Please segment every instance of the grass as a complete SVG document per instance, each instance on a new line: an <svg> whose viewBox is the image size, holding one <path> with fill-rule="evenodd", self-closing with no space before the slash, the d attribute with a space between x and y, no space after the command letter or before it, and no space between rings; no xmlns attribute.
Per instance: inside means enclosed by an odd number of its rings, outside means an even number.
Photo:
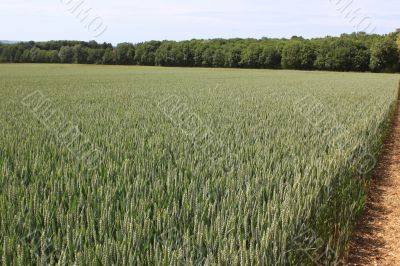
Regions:
<svg viewBox="0 0 400 266"><path fill-rule="evenodd" d="M353 222L363 207L365 184L386 128L397 94L398 75L286 71L67 65L19 65L0 65L0 253L4 265L51 264L105 265L116 264L176 265L217 264L257 264L280 265L337 262L344 252ZM41 97L49 100L42 106L38 106Z"/></svg>

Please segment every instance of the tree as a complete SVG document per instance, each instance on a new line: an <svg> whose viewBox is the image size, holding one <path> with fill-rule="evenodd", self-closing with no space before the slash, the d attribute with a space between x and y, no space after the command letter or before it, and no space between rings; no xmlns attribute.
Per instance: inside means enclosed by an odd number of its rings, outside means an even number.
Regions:
<svg viewBox="0 0 400 266"><path fill-rule="evenodd" d="M316 56L315 47L309 42L303 42L301 47L300 54L301 64L300 69L312 69L314 65L314 60L315 62Z"/></svg>
<svg viewBox="0 0 400 266"><path fill-rule="evenodd" d="M271 38L253 39L222 39L177 41L152 41L135 44L127 43L120 43L115 48L109 43L100 44L95 41L84 42L78 41L21 42L16 44L0 44L0 62L29 62L111 64L129 65L134 64L145 65L180 66L233 67L267 68L314 69L334 71L363 71L372 70L377 72L384 71L392 72L399 71L400 36L400 32L387 35L370 34L362 33L343 34L339 37L314 38L309 40L295 35L290 39L275 39Z"/></svg>
<svg viewBox="0 0 400 266"><path fill-rule="evenodd" d="M105 64L115 64L115 54L113 49L111 48L107 48L104 53L102 63Z"/></svg>
<svg viewBox="0 0 400 266"><path fill-rule="evenodd" d="M205 46L204 41L200 42L195 42L194 45L194 50L193 54L194 66L202 66L203 59L203 55L205 48L206 50L206 44Z"/></svg>
<svg viewBox="0 0 400 266"><path fill-rule="evenodd" d="M282 67L290 69L310 69L313 67L316 56L314 47L310 43L299 41L298 42L296 38L295 41L288 42L284 47L282 53Z"/></svg>
<svg viewBox="0 0 400 266"><path fill-rule="evenodd" d="M14 45L5 45L2 50L1 56L1 61L4 62L14 62L14 57L17 50L17 47Z"/></svg>
<svg viewBox="0 0 400 266"><path fill-rule="evenodd" d="M162 42L156 41L151 41L149 42L141 43L136 46L134 59L137 64L144 65L154 65L155 63L155 54L157 50L160 46Z"/></svg>
<svg viewBox="0 0 400 266"><path fill-rule="evenodd" d="M30 49L25 49L22 54L21 56L21 60L19 60L23 63L28 63L32 62L31 59Z"/></svg>
<svg viewBox="0 0 400 266"><path fill-rule="evenodd" d="M397 32L397 37L396 41L398 49L400 50L400 29L398 29Z"/></svg>
<svg viewBox="0 0 400 266"><path fill-rule="evenodd" d="M127 43L120 43L122 44L118 44L115 50L116 56L116 63L119 64L126 65L130 65L134 64L135 50L135 48L133 44Z"/></svg>
<svg viewBox="0 0 400 266"><path fill-rule="evenodd" d="M88 49L87 52L88 56L87 57L87 63L90 64L102 64L103 62L103 58L105 51L105 49L101 49L101 48L99 49Z"/></svg>
<svg viewBox="0 0 400 266"><path fill-rule="evenodd" d="M363 42L356 37L352 35L343 35L339 38L330 38L318 43L316 51L317 55L314 66L318 69L324 70L345 71L365 71L369 69L370 52Z"/></svg>
<svg viewBox="0 0 400 266"><path fill-rule="evenodd" d="M372 71L379 72L384 71L388 72L397 71L399 67L399 52L396 41L397 35L392 34L386 36L380 40L375 42L371 48L371 52L370 67Z"/></svg>
<svg viewBox="0 0 400 266"><path fill-rule="evenodd" d="M42 63L42 59L39 54L40 50L39 48L35 47L30 50L30 61L36 63Z"/></svg>
<svg viewBox="0 0 400 266"><path fill-rule="evenodd" d="M259 62L261 67L268 68L279 68L281 65L281 59L282 57L278 48L270 46L265 46L267 47L264 47L259 57Z"/></svg>
<svg viewBox="0 0 400 266"><path fill-rule="evenodd" d="M227 51L226 64L227 66L232 67L238 67L241 61L241 57L242 51L240 47L236 46L233 47L232 47Z"/></svg>
<svg viewBox="0 0 400 266"><path fill-rule="evenodd" d="M400 66L400 29L398 29L397 32L397 37L396 42L398 50L399 55L399 59L398 63Z"/></svg>
<svg viewBox="0 0 400 266"><path fill-rule="evenodd" d="M184 55L179 43L175 42L163 42L156 51L155 54L155 65L166 66L179 66L183 65L184 59Z"/></svg>
<svg viewBox="0 0 400 266"><path fill-rule="evenodd" d="M224 67L225 63L225 57L224 50L221 48L217 48L219 49L216 49L213 55L212 66L215 67Z"/></svg>
<svg viewBox="0 0 400 266"><path fill-rule="evenodd" d="M20 50L19 46L15 52L13 61L17 63L21 62L22 56L24 50L21 48Z"/></svg>
<svg viewBox="0 0 400 266"><path fill-rule="evenodd" d="M255 68L260 66L260 61L259 61L261 53L262 53L262 49L260 45L256 43L252 44L251 44L248 46L242 51L240 65L246 67Z"/></svg>
<svg viewBox="0 0 400 266"><path fill-rule="evenodd" d="M185 41L187 42L183 42L181 46L183 58L183 66L193 66L194 64L194 58L193 47L193 43L191 42Z"/></svg>
<svg viewBox="0 0 400 266"><path fill-rule="evenodd" d="M352 66L353 66L351 70L358 71L368 71L369 69L369 65L371 54L370 50L369 48L362 44L358 44L352 56Z"/></svg>
<svg viewBox="0 0 400 266"><path fill-rule="evenodd" d="M87 62L87 60L88 54L86 49L82 47L83 46L79 44L72 47L73 54L73 57L72 62L78 64L83 64Z"/></svg>
<svg viewBox="0 0 400 266"><path fill-rule="evenodd" d="M201 66L207 67L211 67L213 64L213 58L215 50L215 47L209 44L207 44L205 49L203 50Z"/></svg>
<svg viewBox="0 0 400 266"><path fill-rule="evenodd" d="M101 44L100 46L95 40L92 40L88 42L86 46L88 48L93 49L97 49L101 48Z"/></svg>
<svg viewBox="0 0 400 266"><path fill-rule="evenodd" d="M101 44L99 48L105 49L109 48L113 48L112 44L110 43L103 42L103 44Z"/></svg>
<svg viewBox="0 0 400 266"><path fill-rule="evenodd" d="M62 46L60 49L59 54L60 62L63 63L72 63L74 55L74 52L72 48L68 46Z"/></svg>
<svg viewBox="0 0 400 266"><path fill-rule="evenodd" d="M48 63L59 63L60 61L58 55L58 51L56 50L52 50L48 51L43 51L45 52L45 56Z"/></svg>

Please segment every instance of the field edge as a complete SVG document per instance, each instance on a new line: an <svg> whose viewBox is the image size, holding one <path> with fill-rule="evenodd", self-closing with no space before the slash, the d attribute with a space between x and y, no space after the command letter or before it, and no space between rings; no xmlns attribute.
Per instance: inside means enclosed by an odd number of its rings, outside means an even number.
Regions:
<svg viewBox="0 0 400 266"><path fill-rule="evenodd" d="M344 257L345 265L364 265L352 262L355 258L354 254L358 252L354 245L356 241L356 239L360 233L360 228L364 226L365 228L365 220L369 218L368 213L370 206L368 206L371 195L376 193L376 186L382 186L376 183L379 181L376 173L378 170L380 162L386 158L384 158L389 152L387 148L386 148L391 139L391 137L396 130L396 120L400 115L400 81L399 79L397 95L397 99L393 102L387 124L388 125L385 129L379 148L376 158L378 158L377 162L374 168L370 173L366 180L365 191L365 198L364 205L361 212L359 214L355 219L350 235L350 238L346 246Z"/></svg>

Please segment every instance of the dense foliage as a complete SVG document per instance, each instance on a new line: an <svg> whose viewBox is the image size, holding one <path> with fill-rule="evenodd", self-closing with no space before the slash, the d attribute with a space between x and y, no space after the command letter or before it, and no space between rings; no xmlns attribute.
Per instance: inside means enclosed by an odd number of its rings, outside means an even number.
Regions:
<svg viewBox="0 0 400 266"><path fill-rule="evenodd" d="M332 37L318 38L309 40L294 36L290 39L220 39L183 41L179 42L171 41L152 41L136 44L122 43L114 47L110 44L99 44L94 41L87 42L69 41L32 42L0 45L0 62L68 63L91 64L149 65L167 66L226 67L257 68L310 69L341 71L358 71L395 72L400 70L399 61L399 42L395 33L384 35L369 35L364 33L343 34L339 37Z"/></svg>
<svg viewBox="0 0 400 266"><path fill-rule="evenodd" d="M357 162L362 161L366 153L376 154L396 97L398 75L287 71L135 67L115 66L4 64L0 67L0 255L4 265L304 265L331 265L343 253L353 222L363 205L367 172L360 173ZM102 158L94 168L88 168L70 150L80 146L86 138L101 151ZM70 142L61 141L67 134L55 134L55 127L64 129L68 124L78 126L82 136ZM39 90L48 101L43 105L27 105L25 96ZM261 53L272 63L276 58L275 50L263 49ZM220 140L219 145L203 145L202 139ZM306 65L308 60L300 59L286 63ZM199 124L206 134L191 134ZM154 52L154 46L140 49L142 53ZM305 48L297 43L289 48L297 50ZM56 118L63 117L61 123Z"/></svg>

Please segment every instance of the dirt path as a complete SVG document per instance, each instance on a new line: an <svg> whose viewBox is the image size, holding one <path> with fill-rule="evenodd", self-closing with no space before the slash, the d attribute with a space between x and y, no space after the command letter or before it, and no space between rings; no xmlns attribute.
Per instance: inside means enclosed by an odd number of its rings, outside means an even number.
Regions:
<svg viewBox="0 0 400 266"><path fill-rule="evenodd" d="M398 102L393 128L384 146L383 154L379 161L375 170L368 197L368 201L366 205L366 210L351 241L349 254L348 265L388 265L393 266L400 265L400 100Z"/></svg>

